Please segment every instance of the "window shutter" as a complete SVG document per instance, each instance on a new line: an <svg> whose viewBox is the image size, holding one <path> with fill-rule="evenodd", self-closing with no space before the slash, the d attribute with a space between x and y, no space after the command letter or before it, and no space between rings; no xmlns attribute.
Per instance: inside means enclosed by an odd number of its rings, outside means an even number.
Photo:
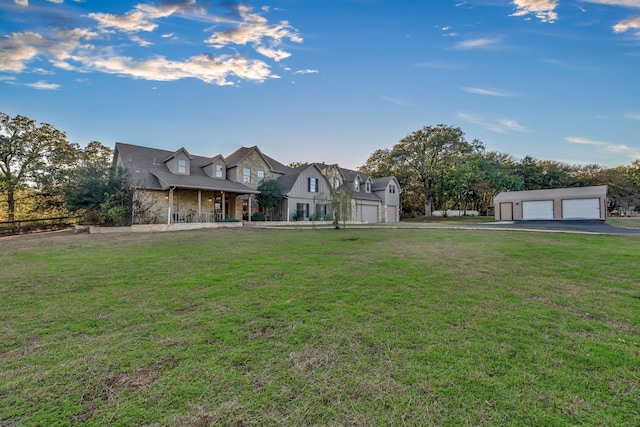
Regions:
<svg viewBox="0 0 640 427"><path fill-rule="evenodd" d="M315 187L317 194L319 191L319 182L318 178L315 178Z"/></svg>
<svg viewBox="0 0 640 427"><path fill-rule="evenodd" d="M309 192L311 189L311 178L308 178L307 181L307 191Z"/></svg>

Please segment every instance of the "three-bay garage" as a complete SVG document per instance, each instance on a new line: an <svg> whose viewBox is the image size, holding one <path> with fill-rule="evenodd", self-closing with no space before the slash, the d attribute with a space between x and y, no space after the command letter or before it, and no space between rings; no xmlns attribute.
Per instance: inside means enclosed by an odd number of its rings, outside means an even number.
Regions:
<svg viewBox="0 0 640 427"><path fill-rule="evenodd" d="M606 219L606 208L607 186L594 186L590 187L584 187L542 190L503 192L494 197L495 219L499 221L522 220L549 220Z"/></svg>

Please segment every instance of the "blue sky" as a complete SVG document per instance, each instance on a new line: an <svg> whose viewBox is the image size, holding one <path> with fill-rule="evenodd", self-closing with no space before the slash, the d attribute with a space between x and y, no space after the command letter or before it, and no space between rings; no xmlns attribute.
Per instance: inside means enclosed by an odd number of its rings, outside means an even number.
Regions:
<svg viewBox="0 0 640 427"><path fill-rule="evenodd" d="M575 164L626 165L640 157L640 0L416 0L259 0L252 3L208 1L0 0L0 110L12 116L19 114L54 125L82 146L95 139L112 148L116 141L173 150L185 146L193 155L228 155L239 147L257 145L267 154L283 162L322 161L356 169L375 149L391 147L406 135L427 125L445 124L462 128L468 140L480 139L490 150Z"/></svg>

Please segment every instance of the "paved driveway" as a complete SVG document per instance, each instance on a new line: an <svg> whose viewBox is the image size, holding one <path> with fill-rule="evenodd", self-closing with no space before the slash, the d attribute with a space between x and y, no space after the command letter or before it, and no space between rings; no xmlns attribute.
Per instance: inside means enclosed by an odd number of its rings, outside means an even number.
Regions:
<svg viewBox="0 0 640 427"><path fill-rule="evenodd" d="M619 234L630 235L640 235L640 229L631 229L613 226L605 223L604 221L598 220L523 220L521 221L504 221L483 223L482 225L489 227L520 228L536 229L567 230L580 232L595 233Z"/></svg>

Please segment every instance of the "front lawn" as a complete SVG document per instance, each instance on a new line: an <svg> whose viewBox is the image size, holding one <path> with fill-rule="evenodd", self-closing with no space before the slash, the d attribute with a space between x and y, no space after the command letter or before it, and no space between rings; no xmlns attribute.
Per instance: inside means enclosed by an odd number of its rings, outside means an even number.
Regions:
<svg viewBox="0 0 640 427"><path fill-rule="evenodd" d="M504 231L419 229L272 230L249 228L150 234L98 235L57 233L0 239L0 426L111 425L186 426L419 425L563 425L630 426L640 424L640 241L637 237Z"/></svg>

